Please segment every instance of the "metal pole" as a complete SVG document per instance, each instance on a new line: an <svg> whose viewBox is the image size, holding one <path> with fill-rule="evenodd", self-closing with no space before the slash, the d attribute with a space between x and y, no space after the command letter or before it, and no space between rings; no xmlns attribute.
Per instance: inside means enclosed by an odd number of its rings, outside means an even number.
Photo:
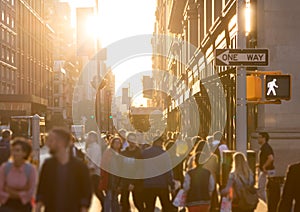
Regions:
<svg viewBox="0 0 300 212"><path fill-rule="evenodd" d="M99 86L101 82L100 64L100 62L99 55L98 55L100 47L99 42L99 38L97 34L96 37L96 64L97 78L96 95L99 98L96 98L96 104L95 108L96 112L95 111L96 118L96 122L98 126L101 122L101 109L100 100L101 94L100 89L98 89ZM98 0L95 0L96 14L97 19L99 16L99 9ZM98 128L99 130L99 127Z"/></svg>
<svg viewBox="0 0 300 212"><path fill-rule="evenodd" d="M98 82L97 86L99 86L100 80L100 60L98 54L98 52L100 48L99 42L99 38L97 34L96 36L96 58L97 72ZM98 0L95 0L96 14L97 20L99 16Z"/></svg>
<svg viewBox="0 0 300 212"><path fill-rule="evenodd" d="M246 67L237 67L236 72L236 150L242 152L246 154L247 148L247 116L246 93ZM245 0L237 0L236 3L237 25L237 49L246 49L245 14Z"/></svg>
<svg viewBox="0 0 300 212"><path fill-rule="evenodd" d="M33 164L39 166L40 147L40 116L36 114L35 114L32 119L32 139L33 157Z"/></svg>

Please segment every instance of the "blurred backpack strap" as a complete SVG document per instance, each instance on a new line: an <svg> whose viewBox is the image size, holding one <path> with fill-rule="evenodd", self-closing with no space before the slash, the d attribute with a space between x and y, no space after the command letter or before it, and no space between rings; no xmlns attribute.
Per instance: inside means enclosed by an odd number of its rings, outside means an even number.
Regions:
<svg viewBox="0 0 300 212"><path fill-rule="evenodd" d="M25 174L28 181L30 178L32 168L30 164L28 163L23 164L25 165L24 168Z"/></svg>
<svg viewBox="0 0 300 212"><path fill-rule="evenodd" d="M30 164L29 163L25 163L24 166L24 170L27 180L31 179L30 178L31 170L32 169ZM4 172L5 177L7 176L13 165L13 163L9 161L10 162L5 163Z"/></svg>
<svg viewBox="0 0 300 212"><path fill-rule="evenodd" d="M5 177L6 177L11 169L13 164L11 164L13 163L9 161L5 163L4 168L4 173Z"/></svg>

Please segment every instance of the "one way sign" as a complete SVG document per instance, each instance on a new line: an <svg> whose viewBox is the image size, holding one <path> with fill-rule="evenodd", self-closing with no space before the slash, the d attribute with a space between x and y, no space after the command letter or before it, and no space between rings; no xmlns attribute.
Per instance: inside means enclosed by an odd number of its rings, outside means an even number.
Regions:
<svg viewBox="0 0 300 212"><path fill-rule="evenodd" d="M219 66L249 66L247 67L254 66L268 66L269 62L269 58L268 49L216 49L215 57L216 59L216 65Z"/></svg>

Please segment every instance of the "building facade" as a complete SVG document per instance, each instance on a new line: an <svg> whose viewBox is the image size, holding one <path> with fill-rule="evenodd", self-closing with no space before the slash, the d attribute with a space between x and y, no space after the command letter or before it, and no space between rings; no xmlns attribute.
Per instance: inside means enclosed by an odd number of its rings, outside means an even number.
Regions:
<svg viewBox="0 0 300 212"><path fill-rule="evenodd" d="M48 108L47 121L52 125L57 125L57 123L69 126L73 123L72 110L73 95L75 86L78 81L80 73L80 58L76 54L75 29L71 24L71 9L69 4L65 2L60 2L56 0L46 2L46 15L45 20L54 31L53 54L53 62L54 60L53 69L53 105Z"/></svg>
<svg viewBox="0 0 300 212"><path fill-rule="evenodd" d="M248 132L248 148L259 149L256 139L258 131L266 131L270 133L272 146L274 146L276 158L284 157L289 154L290 146L299 150L300 145L297 141L300 131L300 122L298 118L300 114L296 109L300 103L299 94L293 91L291 101L283 101L279 104L261 104L247 103L247 123L236 123L235 119L236 113L236 66L216 66L214 53L216 49L228 48L233 49L237 48L237 21L236 0L184 0L180 1L170 0L157 0L156 20L154 34L166 34L177 39L170 42L164 42L154 38L153 45L154 53L153 60L153 68L175 76L182 82L176 85L169 83L167 77L154 77L157 89L169 85L169 96L160 96L156 98L166 100L158 102L163 102L169 130L174 131L180 131L180 122L185 120L180 120L180 105L184 104L188 105L191 98L195 99L199 110L193 112L199 114L200 124L198 131L198 135L205 137L216 131L222 131L231 149L236 147L235 134L236 124L247 124ZM294 0L285 5L281 0L270 1L264 0L260 1L250 0L242 6L250 6L250 14L249 19L251 24L245 39L247 48L269 48L270 62L269 67L257 67L247 68L248 73L258 70L267 71L282 70L283 74L292 74L292 90L296 91L299 85L296 69L299 65L297 57L297 49L299 45L296 36L300 28L300 24L290 20L297 17L300 9L300 3ZM282 161L277 159L279 175L285 170L287 163L300 158L292 154L289 159ZM165 52L166 57L156 56L155 52ZM192 127L196 125L190 119L188 124ZM188 91L184 91L183 87L188 87ZM190 137L189 132L182 132ZM192 45L183 45L187 42Z"/></svg>
<svg viewBox="0 0 300 212"><path fill-rule="evenodd" d="M1 36L1 49L0 54L1 52L0 61L1 62L0 71L1 80L0 93L2 95L13 95L17 93L17 73L16 52L17 48L16 41L17 30L16 23L16 1L0 1L1 15L0 24ZM0 106L1 122L2 124L7 122L9 118L4 115L7 111L12 105L8 105L3 102L1 108Z"/></svg>
<svg viewBox="0 0 300 212"><path fill-rule="evenodd" d="M53 30L44 22L44 1L9 0L0 2L4 11L2 15L6 21L7 26L5 40L11 42L4 47L4 43L1 42L7 63L10 63L10 68L6 67L2 73L6 76L6 80L1 80L4 85L1 88L0 102L1 100L2 120L4 123L8 121L11 115L27 115L38 114L42 116L46 115L48 106L53 104L52 86L53 46Z"/></svg>

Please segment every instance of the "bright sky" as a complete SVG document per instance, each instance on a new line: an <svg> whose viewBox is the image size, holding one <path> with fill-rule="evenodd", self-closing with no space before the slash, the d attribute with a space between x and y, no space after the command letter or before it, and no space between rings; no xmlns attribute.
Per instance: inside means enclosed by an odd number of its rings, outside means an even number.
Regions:
<svg viewBox="0 0 300 212"><path fill-rule="evenodd" d="M155 18L156 0L99 0L100 25L99 30L102 47L105 47L121 39L132 36L143 34L151 34L153 33ZM146 56L128 60L114 68L113 71L116 77L116 89L129 77L133 74L142 71L148 71L152 69L151 57ZM73 11L73 23L75 23L75 7L91 7L95 5L95 0L62 0L70 3ZM137 85L129 85L132 88ZM128 85L124 85L124 87L128 87Z"/></svg>

